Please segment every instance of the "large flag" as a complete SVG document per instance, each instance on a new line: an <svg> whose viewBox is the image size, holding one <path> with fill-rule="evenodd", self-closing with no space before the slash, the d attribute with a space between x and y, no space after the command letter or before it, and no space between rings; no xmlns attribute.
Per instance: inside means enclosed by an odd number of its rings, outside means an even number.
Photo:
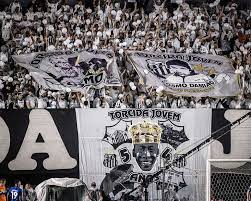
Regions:
<svg viewBox="0 0 251 201"><path fill-rule="evenodd" d="M21 66L29 70L33 78L41 85L45 88L49 89L58 90L62 90L68 87L74 90L80 90L85 87L92 86L98 87L109 86L117 86L121 85L120 79L116 62L116 58L113 51L105 50L101 50L93 51L95 50L85 51L78 52L66 51L45 52L26 54L15 56L13 56L14 60Z"/></svg>
<svg viewBox="0 0 251 201"><path fill-rule="evenodd" d="M94 180L112 199L119 200L123 193L128 192L134 188L139 186L147 177L152 175L167 164L188 151L193 147L201 140L210 135L211 131L210 123L211 117L211 110L187 110L144 109L106 110L88 110L76 109L76 115L78 127L79 139L79 153L81 157L80 166L80 178L89 186ZM165 175L161 174L150 185L148 189L149 193L149 200L156 200L161 199L161 190L164 183L165 187L165 194L171 193L183 200L187 199L197 201L205 200L205 176L206 160L208 156L208 150L204 149L197 153L179 166L174 166L167 171ZM142 194L141 187L131 194L134 200L138 200L137 196ZM175 193L166 191L168 185L175 189ZM197 169L198 173L190 171ZM172 196L168 199L175 200Z"/></svg>
<svg viewBox="0 0 251 201"><path fill-rule="evenodd" d="M167 92L178 95L201 97L209 96L211 97L234 96L238 94L239 88L234 70L229 60L222 56L208 55L188 54L166 53L140 52L138 51L128 51L127 53L128 59L140 76L145 80L145 84L151 86L163 86Z"/></svg>

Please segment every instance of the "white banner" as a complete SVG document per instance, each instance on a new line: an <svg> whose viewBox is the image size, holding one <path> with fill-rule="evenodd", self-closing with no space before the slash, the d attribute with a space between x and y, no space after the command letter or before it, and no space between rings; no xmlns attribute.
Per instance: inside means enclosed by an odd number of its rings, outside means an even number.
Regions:
<svg viewBox="0 0 251 201"><path fill-rule="evenodd" d="M85 87L92 86L98 87L107 86L117 86L121 85L119 74L115 57L114 52L107 50L92 50L88 51L74 52L68 51L46 52L26 54L23 55L13 56L14 60L21 66L27 68L30 72L33 78L41 85L45 88L49 89L58 90L63 90L68 87L74 90L80 90Z"/></svg>
<svg viewBox="0 0 251 201"><path fill-rule="evenodd" d="M155 173L162 167L181 154L185 154L190 148L194 147L196 142L210 136L211 130L211 110L204 109L196 110L135 109L115 110L94 110L88 109L86 110L76 109L76 113L79 137L80 178L89 186L94 180L112 198L118 200L125 191L126 193L143 182L146 177ZM205 179L206 160L208 156L207 149L204 149L187 159L180 167L173 167L166 172L164 181L172 190L165 190L165 195L172 196L171 201L175 197L197 201L205 200ZM163 182L163 173L148 187L150 200L161 199L161 189ZM132 194L135 197L141 194L140 189Z"/></svg>
<svg viewBox="0 0 251 201"><path fill-rule="evenodd" d="M165 87L165 90L173 94L187 96L204 97L208 96L215 97L236 96L239 92L239 88L234 70L229 60L223 56L191 54L163 53L158 53L134 51L128 51L127 53L129 62L132 64L138 73L143 79L146 85L153 86L161 86Z"/></svg>

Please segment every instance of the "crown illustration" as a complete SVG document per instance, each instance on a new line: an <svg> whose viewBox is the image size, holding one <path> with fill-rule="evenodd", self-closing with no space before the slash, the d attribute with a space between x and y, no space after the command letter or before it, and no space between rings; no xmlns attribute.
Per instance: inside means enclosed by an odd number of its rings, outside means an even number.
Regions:
<svg viewBox="0 0 251 201"><path fill-rule="evenodd" d="M162 128L157 124L152 123L148 122L142 122L144 123L140 123L132 125L129 128L129 133L131 134L132 138L132 142L133 144L152 143L160 143L161 134L162 132Z"/></svg>

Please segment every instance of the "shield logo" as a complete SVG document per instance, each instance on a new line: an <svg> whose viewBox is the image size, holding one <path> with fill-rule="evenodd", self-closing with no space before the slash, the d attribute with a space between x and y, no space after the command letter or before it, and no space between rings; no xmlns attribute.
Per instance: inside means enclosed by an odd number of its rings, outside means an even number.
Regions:
<svg viewBox="0 0 251 201"><path fill-rule="evenodd" d="M102 141L105 141L112 145L115 151L121 144L127 143L131 143L131 139L128 135L128 129L131 124L132 126L132 121L130 121L120 120L120 121L115 124L116 125L110 126L106 126L106 130L105 135Z"/></svg>
<svg viewBox="0 0 251 201"><path fill-rule="evenodd" d="M171 145L174 149L177 149L178 146L184 142L188 141L189 140L185 133L184 126L180 126L176 125L172 122L169 120L165 121L159 121L159 124L162 128L163 129L161 138L161 142L163 143L167 143Z"/></svg>

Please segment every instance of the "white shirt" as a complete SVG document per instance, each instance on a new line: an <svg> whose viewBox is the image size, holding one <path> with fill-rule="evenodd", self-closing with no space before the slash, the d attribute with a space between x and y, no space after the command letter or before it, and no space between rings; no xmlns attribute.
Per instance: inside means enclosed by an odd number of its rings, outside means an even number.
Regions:
<svg viewBox="0 0 251 201"><path fill-rule="evenodd" d="M53 13L57 12L58 8L57 10L58 4L59 3L54 3L54 4L52 3L48 3L48 6L51 12Z"/></svg>
<svg viewBox="0 0 251 201"><path fill-rule="evenodd" d="M202 106L200 102L196 102L196 103L195 107L198 108L202 108Z"/></svg>
<svg viewBox="0 0 251 201"><path fill-rule="evenodd" d="M138 97L137 98L135 102L135 108L146 108L144 100L144 98L140 96Z"/></svg>
<svg viewBox="0 0 251 201"><path fill-rule="evenodd" d="M1 109L5 109L5 102L2 100L0 100L0 107Z"/></svg>
<svg viewBox="0 0 251 201"><path fill-rule="evenodd" d="M38 18L42 18L43 17L43 13L41 12L36 12L35 14Z"/></svg>
<svg viewBox="0 0 251 201"><path fill-rule="evenodd" d="M0 20L3 20L6 15L6 12L2 11L1 13L0 11Z"/></svg>
<svg viewBox="0 0 251 201"><path fill-rule="evenodd" d="M71 108L79 108L80 105L79 104L77 100L71 100L69 106Z"/></svg>
<svg viewBox="0 0 251 201"><path fill-rule="evenodd" d="M12 17L14 20L20 22L22 19L22 13L15 13L17 14L13 14Z"/></svg>
<svg viewBox="0 0 251 201"><path fill-rule="evenodd" d="M57 107L57 103L54 99L51 103L51 107L52 109L56 109Z"/></svg>
<svg viewBox="0 0 251 201"><path fill-rule="evenodd" d="M19 8L20 11L21 9L20 3L12 3L11 8L11 13L14 13L17 7L18 8Z"/></svg>
<svg viewBox="0 0 251 201"><path fill-rule="evenodd" d="M110 108L109 104L106 102L102 104L101 107L104 108Z"/></svg>
<svg viewBox="0 0 251 201"><path fill-rule="evenodd" d="M40 99L39 97L37 101L38 103L38 108L41 109L47 108L47 102L43 99L45 98L40 97Z"/></svg>
<svg viewBox="0 0 251 201"><path fill-rule="evenodd" d="M28 22L29 21L33 21L34 19L34 13L30 12L27 12L26 14Z"/></svg>
<svg viewBox="0 0 251 201"><path fill-rule="evenodd" d="M178 108L177 104L177 100L173 100L172 105L171 103L171 108Z"/></svg>
<svg viewBox="0 0 251 201"><path fill-rule="evenodd" d="M6 54L4 53L0 53L0 61L7 62L8 60L8 58Z"/></svg>
<svg viewBox="0 0 251 201"><path fill-rule="evenodd" d="M122 104L120 100L118 100L115 105L115 108L121 108L121 104Z"/></svg>
<svg viewBox="0 0 251 201"><path fill-rule="evenodd" d="M37 107L36 106L36 101L35 97L28 95L26 98L26 104L29 105L30 108L29 109Z"/></svg>
<svg viewBox="0 0 251 201"><path fill-rule="evenodd" d="M59 100L58 102L59 108L63 109L67 108L67 101L65 100Z"/></svg>
<svg viewBox="0 0 251 201"><path fill-rule="evenodd" d="M68 5L63 5L62 7L65 12L70 10L70 6ZM76 8L76 5L75 6Z"/></svg>

